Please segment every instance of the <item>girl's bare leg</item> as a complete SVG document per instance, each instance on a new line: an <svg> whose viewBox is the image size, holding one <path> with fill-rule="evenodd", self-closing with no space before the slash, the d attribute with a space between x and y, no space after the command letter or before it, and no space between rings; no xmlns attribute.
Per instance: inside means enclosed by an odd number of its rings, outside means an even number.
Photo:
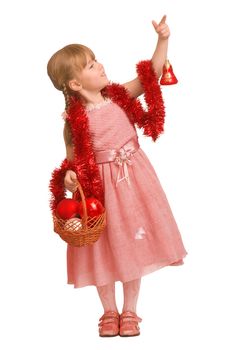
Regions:
<svg viewBox="0 0 232 350"><path fill-rule="evenodd" d="M131 311L136 313L137 300L138 300L139 293L141 281L141 278L138 279L123 283L124 299L123 312L126 311Z"/></svg>
<svg viewBox="0 0 232 350"><path fill-rule="evenodd" d="M104 312L110 311L114 311L118 312L117 305L116 307L115 290L115 283L111 283L103 286L97 287L97 289L102 305L104 309Z"/></svg>

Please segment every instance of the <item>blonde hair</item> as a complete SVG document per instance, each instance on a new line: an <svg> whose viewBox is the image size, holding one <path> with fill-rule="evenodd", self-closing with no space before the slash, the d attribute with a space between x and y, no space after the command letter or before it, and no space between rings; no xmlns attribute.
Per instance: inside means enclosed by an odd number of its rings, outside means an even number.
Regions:
<svg viewBox="0 0 232 350"><path fill-rule="evenodd" d="M95 56L91 49L83 45L79 44L71 44L66 46L54 53L48 62L47 67L47 72L55 88L63 92L65 100L65 109L67 110L69 106L69 99L70 95L76 95L76 92L72 91L69 87L69 81L75 78L77 73L81 71L87 64L87 55L89 55L91 59L95 59Z"/></svg>
<svg viewBox="0 0 232 350"><path fill-rule="evenodd" d="M77 73L82 71L82 69L86 66L87 62L87 54L91 59L95 59L95 56L91 49L83 45L79 44L71 44L64 47L52 55L47 65L47 72L55 88L63 92L65 100L65 110L67 110L70 104L70 96L78 94L69 88L69 81L76 77ZM72 145L72 137L70 127L66 120L64 127L64 139L66 145Z"/></svg>

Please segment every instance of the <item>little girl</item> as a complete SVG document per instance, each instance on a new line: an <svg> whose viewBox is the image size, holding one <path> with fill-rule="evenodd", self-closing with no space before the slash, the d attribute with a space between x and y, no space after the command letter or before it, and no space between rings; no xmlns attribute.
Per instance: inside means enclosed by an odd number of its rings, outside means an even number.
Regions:
<svg viewBox="0 0 232 350"><path fill-rule="evenodd" d="M67 263L68 283L78 288L90 285L96 286L104 311L99 324L99 335L103 337L110 336L135 336L140 334L139 323L142 319L136 315L136 307L140 287L141 277L165 266L181 265L187 253L183 245L182 239L167 199L155 171L146 155L139 145L135 125L143 129L144 135L152 137L154 141L163 130L164 116L164 108L161 91L158 82L167 54L168 40L170 32L164 15L159 24L152 22L158 36L156 49L151 60L140 62L137 66L138 76L133 80L122 85L110 83L102 64L97 61L92 51L85 46L78 44L69 45L56 52L48 62L48 74L55 87L63 92L66 103L64 133L67 156L60 168L61 186L74 193L77 188L77 179L81 184L86 197L93 195L103 203L106 210L107 225L97 242L92 245L81 247L67 246ZM119 314L115 298L115 281L123 282L124 302L122 312ZM144 93L148 108L145 112L137 97ZM70 115L75 122L70 124Z"/></svg>

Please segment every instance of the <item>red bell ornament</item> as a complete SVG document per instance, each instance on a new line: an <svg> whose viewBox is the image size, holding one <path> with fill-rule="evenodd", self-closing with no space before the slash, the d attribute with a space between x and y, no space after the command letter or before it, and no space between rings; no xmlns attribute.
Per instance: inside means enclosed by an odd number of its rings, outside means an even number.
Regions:
<svg viewBox="0 0 232 350"><path fill-rule="evenodd" d="M177 83L178 81L173 71L172 66L169 61L170 60L166 60L164 65L163 68L162 76L160 82L161 85L172 85Z"/></svg>

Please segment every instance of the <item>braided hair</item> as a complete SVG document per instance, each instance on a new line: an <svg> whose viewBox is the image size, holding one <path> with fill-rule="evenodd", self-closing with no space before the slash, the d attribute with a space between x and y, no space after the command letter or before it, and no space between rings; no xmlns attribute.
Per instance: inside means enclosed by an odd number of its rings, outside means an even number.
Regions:
<svg viewBox="0 0 232 350"><path fill-rule="evenodd" d="M65 99L65 111L67 111L70 105L70 97L66 86L64 82L63 87L62 91Z"/></svg>

